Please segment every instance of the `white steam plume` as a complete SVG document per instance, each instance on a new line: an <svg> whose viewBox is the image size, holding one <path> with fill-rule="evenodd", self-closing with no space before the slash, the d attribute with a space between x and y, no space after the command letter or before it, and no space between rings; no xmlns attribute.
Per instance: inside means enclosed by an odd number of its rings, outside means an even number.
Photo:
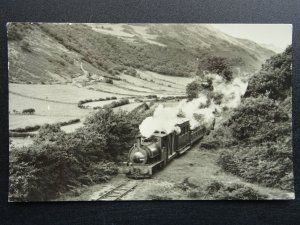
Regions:
<svg viewBox="0 0 300 225"><path fill-rule="evenodd" d="M145 137L149 137L156 131L163 131L167 133L175 132L180 133L180 128L175 125L185 120L189 120L191 129L193 129L201 125L207 127L211 125L215 118L215 111L222 112L224 107L231 108L236 108L240 104L241 98L247 90L247 82L242 81L240 78L236 78L230 83L226 82L222 77L216 74L207 74L206 77L212 80L213 90L214 94L221 94L220 104L215 104L214 98L210 100L201 92L199 97L191 101L183 100L175 107L164 107L163 105L159 105L155 110L153 116L148 117L141 123L139 127L141 134Z"/></svg>

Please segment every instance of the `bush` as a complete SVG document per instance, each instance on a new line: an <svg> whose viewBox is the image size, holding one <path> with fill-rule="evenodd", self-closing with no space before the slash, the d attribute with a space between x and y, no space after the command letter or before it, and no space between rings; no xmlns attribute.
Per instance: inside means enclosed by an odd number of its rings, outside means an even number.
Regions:
<svg viewBox="0 0 300 225"><path fill-rule="evenodd" d="M30 108L28 109L24 109L22 112L22 114L34 114L35 113L35 109L34 108Z"/></svg>
<svg viewBox="0 0 300 225"><path fill-rule="evenodd" d="M252 188L248 186L241 184L232 183L226 184L217 181L213 181L210 185L209 184L206 190L207 191L209 196L213 199L224 200L258 200L265 199L268 197L264 195L263 195L256 191Z"/></svg>
<svg viewBox="0 0 300 225"><path fill-rule="evenodd" d="M40 125L36 125L34 126L27 126L24 128L20 128L12 129L9 131L23 133L28 132L32 132L36 131L40 129Z"/></svg>
<svg viewBox="0 0 300 225"><path fill-rule="evenodd" d="M231 81L233 77L233 74L231 70L231 64L228 59L223 57L218 57L215 56L211 57L207 57L200 61L198 68L198 73L202 74L205 70L206 71L210 73L215 73L221 76L227 81Z"/></svg>
<svg viewBox="0 0 300 225"><path fill-rule="evenodd" d="M211 141L207 142L201 142L200 147L200 148L211 149L218 149L216 148L220 147L220 143L217 141Z"/></svg>
<svg viewBox="0 0 300 225"><path fill-rule="evenodd" d="M274 56L267 60L260 71L250 79L247 90L244 97L257 97L260 95L266 95L271 98L276 100L281 99L281 100L285 98L289 95L291 86L292 78L291 63L292 65L292 47L290 46L282 53Z"/></svg>
<svg viewBox="0 0 300 225"><path fill-rule="evenodd" d="M113 80L109 78L105 78L105 83L113 84Z"/></svg>
<svg viewBox="0 0 300 225"><path fill-rule="evenodd" d="M219 165L226 171L231 173L242 177L248 181L261 183L269 187L275 187L287 190L293 190L293 176L292 171L293 167L292 160L292 153L291 138L288 142L284 143L280 142L274 143L264 143L258 146L242 146L233 148L229 150L223 150L220 155L219 160Z"/></svg>
<svg viewBox="0 0 300 225"><path fill-rule="evenodd" d="M31 133L23 132L9 132L9 137L21 137L25 138L30 137L35 137L35 134Z"/></svg>
<svg viewBox="0 0 300 225"><path fill-rule="evenodd" d="M80 119L74 119L64 122L59 122L57 123L61 128L61 126L65 126L77 123L81 122L80 121Z"/></svg>
<svg viewBox="0 0 300 225"><path fill-rule="evenodd" d="M187 191L187 196L192 199L213 200L258 200L267 199L268 196L261 194L257 191L250 187L243 184L235 183L226 183L218 181L212 181L200 187L190 188L189 188L184 191Z"/></svg>
<svg viewBox="0 0 300 225"><path fill-rule="evenodd" d="M277 127L282 123L286 125L289 124L289 116L285 112L283 108L277 103L273 100L263 96L261 96L257 98L252 97L244 99L242 103L239 108L235 110L231 118L228 123L232 131L233 137L239 140L245 140L254 137L259 141L269 140L276 141L276 136L274 137L278 131ZM274 132L270 133L271 129Z"/></svg>
<svg viewBox="0 0 300 225"><path fill-rule="evenodd" d="M83 127L70 134L61 131L58 125L46 125L41 128L38 134L34 139L33 145L12 151L10 163L9 186L9 201L40 201L49 200L57 197L62 193L71 190L75 187L92 183L106 181L118 172L115 162L121 159L125 152L127 152L132 145L138 132L138 126L145 117L137 114L122 112L114 113L110 110L100 110L92 116L88 117Z"/></svg>
<svg viewBox="0 0 300 225"><path fill-rule="evenodd" d="M103 106L104 109L113 108L128 104L130 103L129 100L130 99L122 99L118 101L114 101L109 104ZM100 106L99 108L101 108Z"/></svg>
<svg viewBox="0 0 300 225"><path fill-rule="evenodd" d="M197 81L194 81L190 83L186 86L186 93L188 97L188 99L198 98L199 94L199 92L200 92L202 88L201 84Z"/></svg>
<svg viewBox="0 0 300 225"><path fill-rule="evenodd" d="M114 100L118 98L114 96L112 97L100 98L96 99L92 99L80 100L77 105L79 108L87 108L83 105L86 103L93 102L101 101L112 100ZM98 108L102 108L100 107L95 107Z"/></svg>
<svg viewBox="0 0 300 225"><path fill-rule="evenodd" d="M156 95L147 95L146 97L150 99L155 98L155 99L159 97Z"/></svg>

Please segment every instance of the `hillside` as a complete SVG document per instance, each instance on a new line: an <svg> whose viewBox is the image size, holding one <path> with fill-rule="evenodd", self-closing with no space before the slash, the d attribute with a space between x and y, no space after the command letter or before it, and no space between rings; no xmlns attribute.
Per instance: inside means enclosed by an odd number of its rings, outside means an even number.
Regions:
<svg viewBox="0 0 300 225"><path fill-rule="evenodd" d="M8 28L9 52L9 81L17 83L69 83L76 82L81 84L91 79L87 74L94 75L94 80L101 82L102 78L111 79L118 79L130 68L139 69L143 71L150 71L165 75L186 77L190 77L196 74L199 60L211 56L220 56L228 58L232 65L246 72L253 72L260 68L262 62L274 54L274 52L248 40L238 39L225 34L208 25L156 24L47 24L25 23L9 23Z"/></svg>
<svg viewBox="0 0 300 225"><path fill-rule="evenodd" d="M291 69L292 59L292 49L290 45L283 53L275 55L266 61L258 72L249 79L248 87L239 107L234 110L229 120L212 132L206 143L201 144L202 147L213 148L221 147L219 163L223 170L238 176L252 183L259 183L269 187L274 187L289 191L293 191L292 132L292 73Z"/></svg>

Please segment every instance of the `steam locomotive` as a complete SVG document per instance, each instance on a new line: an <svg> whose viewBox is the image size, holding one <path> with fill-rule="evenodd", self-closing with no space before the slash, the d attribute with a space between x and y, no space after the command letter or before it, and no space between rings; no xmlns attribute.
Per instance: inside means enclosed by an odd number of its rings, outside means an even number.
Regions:
<svg viewBox="0 0 300 225"><path fill-rule="evenodd" d="M208 127L200 126L194 129L190 129L190 125L189 120L183 120L176 124L180 129L182 131L179 133L173 132L168 134L163 131L155 131L150 138L143 138L142 136L138 136L136 142L130 150L128 156L129 161L125 170L127 177L135 179L150 178L155 172L164 167L173 159L189 150L193 144L199 140L213 129L215 121Z"/></svg>

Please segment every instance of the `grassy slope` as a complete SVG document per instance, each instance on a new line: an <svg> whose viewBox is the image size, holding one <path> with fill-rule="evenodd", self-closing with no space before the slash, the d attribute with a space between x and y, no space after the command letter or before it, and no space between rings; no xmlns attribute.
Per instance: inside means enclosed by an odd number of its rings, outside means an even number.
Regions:
<svg viewBox="0 0 300 225"><path fill-rule="evenodd" d="M126 195L122 200L153 200L154 197L158 199L191 200L199 199L204 200L209 200L213 199L213 195L206 195L192 196L189 194L196 191L205 193L206 187L212 182L218 181L228 185L233 184L245 185L247 187L252 188L260 194L266 196L267 199L289 199L294 197L293 193L288 192L277 189L264 187L258 184L254 184L247 182L236 176L223 172L217 164L218 152L205 150L198 150L197 146L184 155L176 159L165 168L157 174L154 175L153 179L149 179L138 181L138 187ZM75 197L73 193L67 193L58 200L77 201L86 201L97 197L101 191L102 193L111 189L126 181L125 175L121 175L112 179L109 183L92 185L78 190L79 195ZM186 189L182 189L182 183L186 180L188 180L189 184Z"/></svg>
<svg viewBox="0 0 300 225"><path fill-rule="evenodd" d="M240 57L246 65L237 65L244 69L253 71L259 67L262 61L274 53L252 42L239 40L221 33L206 26L161 25L157 24L147 25L107 25L103 26L94 24L90 25L82 24L78 25L58 24L13 24L14 29L9 29L9 59L10 65L9 76L10 82L31 82L35 83L46 82L57 83L71 82L73 78L79 77L82 73L79 65L83 63L84 68L90 72L99 75L115 75L115 68L120 65L149 70L173 76L190 76L196 73L198 59L212 55L217 55L235 59ZM17 34L20 38L10 37Z"/></svg>

